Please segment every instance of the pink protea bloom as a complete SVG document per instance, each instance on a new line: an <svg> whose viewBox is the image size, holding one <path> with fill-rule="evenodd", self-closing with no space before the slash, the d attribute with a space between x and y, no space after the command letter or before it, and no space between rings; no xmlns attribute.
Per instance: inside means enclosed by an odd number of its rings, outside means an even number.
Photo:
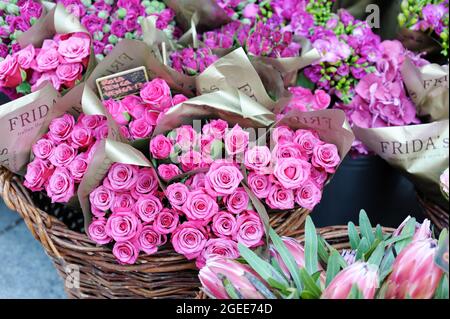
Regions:
<svg viewBox="0 0 450 319"><path fill-rule="evenodd" d="M199 278L206 293L211 297L218 299L230 299L223 284L223 277L226 277L231 283L242 297L244 299L264 299L264 297L252 284L245 276L245 273L249 273L258 278L258 275L251 270L251 268L231 259L220 257L215 257L206 261L206 265L199 271Z"/></svg>
<svg viewBox="0 0 450 319"><path fill-rule="evenodd" d="M443 272L434 262L435 255L438 249L438 245L436 240L429 238L428 239L414 240L406 247L402 251L396 259L393 265L392 272L386 282L387 286L385 296L386 299L402 299L406 298L421 299L428 299L432 298L440 282Z"/></svg>
<svg viewBox="0 0 450 319"><path fill-rule="evenodd" d="M358 261L344 269L333 279L322 295L321 299L347 299L353 286L356 285L365 299L373 299L375 295L376 290L379 286L378 266L364 262Z"/></svg>

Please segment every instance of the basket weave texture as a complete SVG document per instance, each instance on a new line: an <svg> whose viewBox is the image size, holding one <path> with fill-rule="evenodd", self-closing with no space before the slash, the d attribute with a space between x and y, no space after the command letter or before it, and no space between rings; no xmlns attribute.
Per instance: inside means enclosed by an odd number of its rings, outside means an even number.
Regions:
<svg viewBox="0 0 450 319"><path fill-rule="evenodd" d="M429 200L425 197L418 193L417 192L417 197L420 204L424 208L424 213L432 222L435 226L437 231L439 232L445 228L449 229L449 206L445 209Z"/></svg>

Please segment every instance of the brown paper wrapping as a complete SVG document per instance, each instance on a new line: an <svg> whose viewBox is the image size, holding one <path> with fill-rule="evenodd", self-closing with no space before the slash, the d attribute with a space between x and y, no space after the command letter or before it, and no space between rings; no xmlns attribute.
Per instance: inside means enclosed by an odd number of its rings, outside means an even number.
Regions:
<svg viewBox="0 0 450 319"><path fill-rule="evenodd" d="M422 67L417 67L407 58L403 64L401 71L404 83L412 99L416 105L420 116L428 116L431 121L435 121L449 118L449 66L447 65L441 66L437 64L429 64Z"/></svg>
<svg viewBox="0 0 450 319"><path fill-rule="evenodd" d="M188 81L177 72L176 73L170 72L166 66L162 62L160 54L157 49L151 47L141 41L136 40L122 39L115 47L96 67L89 76L86 81L86 85L95 91L96 86L95 82L98 78L142 66L146 67L150 79L157 77L164 79L168 83L171 88L188 96L192 96L195 89L195 84L193 80Z"/></svg>
<svg viewBox="0 0 450 319"><path fill-rule="evenodd" d="M14 173L22 174L30 159L31 148L35 141L36 135L40 132L41 128L50 118L54 105L60 94L55 90L51 84L47 83L44 87L37 91L5 104L0 107L0 164Z"/></svg>
<svg viewBox="0 0 450 319"><path fill-rule="evenodd" d="M142 153L126 143L122 143L108 138L102 141L94 154L87 171L80 184L77 193L83 213L86 233L93 217L92 216L90 206L89 195L95 188L99 186L105 177L110 167L115 163L120 163L145 167L153 167L149 161ZM154 176L157 176L156 171Z"/></svg>
<svg viewBox="0 0 450 319"><path fill-rule="evenodd" d="M294 130L303 129L315 130L323 141L337 146L338 152L341 159L341 163L351 148L353 142L355 137L348 124L345 114L342 110L332 109L326 109L328 110L323 110L307 112L301 112L297 110L293 110L289 112L280 120L275 123L274 127L286 125L287 126Z"/></svg>
<svg viewBox="0 0 450 319"><path fill-rule="evenodd" d="M220 59L210 66L196 78L197 94L203 94L220 90L227 91L237 89L272 112L277 113L291 96L284 88L280 74L271 67L257 61L252 64L242 48L238 48ZM281 99L274 101L267 93L266 88L276 97ZM266 87L261 79L260 74L262 74L267 83ZM260 71L259 75L256 69Z"/></svg>
<svg viewBox="0 0 450 319"><path fill-rule="evenodd" d="M197 14L199 23L197 28L202 31L206 29L213 29L232 21L231 20L223 9L217 4L216 0L163 0L167 5L175 11L178 25L185 31L191 27L191 20L194 14Z"/></svg>
<svg viewBox="0 0 450 319"><path fill-rule="evenodd" d="M449 119L426 124L408 126L377 128L366 129L364 128L354 127L354 131L357 138L378 155L405 174L414 184L418 190L434 202L448 208L448 202L444 201L440 188L440 176L449 165Z"/></svg>

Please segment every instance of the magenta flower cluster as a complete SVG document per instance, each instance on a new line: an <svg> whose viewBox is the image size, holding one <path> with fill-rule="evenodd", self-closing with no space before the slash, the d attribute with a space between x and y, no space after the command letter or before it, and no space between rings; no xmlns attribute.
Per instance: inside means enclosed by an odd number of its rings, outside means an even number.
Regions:
<svg viewBox="0 0 450 319"><path fill-rule="evenodd" d="M108 136L108 128L106 120L103 116L94 115L90 116L82 114L77 120L70 114L66 114L59 118L55 118L51 123L49 127L49 132L36 142L32 148L34 159L28 166L24 184L28 188L32 191L36 192L45 190L47 195L50 197L53 203L68 203L76 193L78 185L81 181L85 174L96 148L96 142L105 138Z"/></svg>
<svg viewBox="0 0 450 319"><path fill-rule="evenodd" d="M170 54L171 67L177 71L189 75L196 75L202 72L209 66L219 59L218 55L213 54L209 48L185 48L179 51L175 51Z"/></svg>
<svg viewBox="0 0 450 319"><path fill-rule="evenodd" d="M86 0L57 0L65 6L68 11L77 16L93 37L94 52L99 60L108 54L121 39L142 39L142 29L140 24L143 19L150 16L157 16L156 25L158 29L166 31L169 36L177 38L180 34L180 30L175 25L174 19L175 15L173 10L165 6L164 2L160 1L138 0L102 0L98 1Z"/></svg>

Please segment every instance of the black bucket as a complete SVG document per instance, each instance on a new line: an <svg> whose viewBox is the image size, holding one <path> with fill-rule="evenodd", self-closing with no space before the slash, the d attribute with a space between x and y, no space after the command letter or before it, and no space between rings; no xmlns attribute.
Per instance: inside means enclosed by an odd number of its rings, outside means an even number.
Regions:
<svg viewBox="0 0 450 319"><path fill-rule="evenodd" d="M316 207L311 216L316 226L321 227L333 225L344 225L351 221L357 224L360 209L365 209L372 223L388 227L396 227L409 215L414 216L419 220L423 220L423 210L417 200L414 186L403 176L378 156L371 156L363 158L353 159L349 157L345 158L338 171L325 189L321 203Z"/></svg>

